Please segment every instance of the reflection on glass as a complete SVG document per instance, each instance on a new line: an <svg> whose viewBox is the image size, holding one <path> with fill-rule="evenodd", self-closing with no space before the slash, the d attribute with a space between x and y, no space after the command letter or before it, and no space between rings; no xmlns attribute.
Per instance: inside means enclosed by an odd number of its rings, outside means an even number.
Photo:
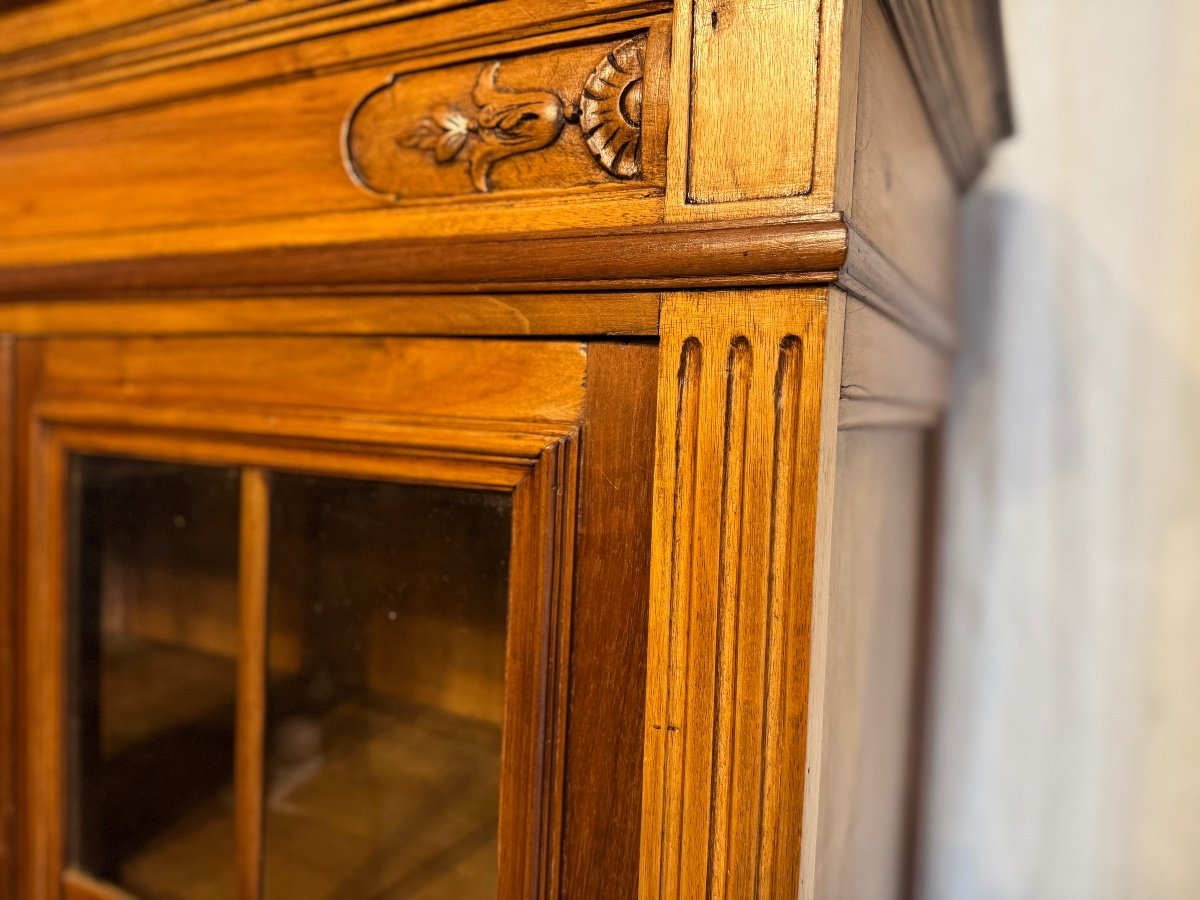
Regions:
<svg viewBox="0 0 1200 900"><path fill-rule="evenodd" d="M500 742L511 505L508 495L384 483L276 474L272 481L264 875L266 895L273 900L297 898L405 898L469 900L495 896Z"/></svg>
<svg viewBox="0 0 1200 900"><path fill-rule="evenodd" d="M233 891L232 767L237 633L238 476L235 470L77 456L72 461L72 577L70 678L71 864L142 898L230 898Z"/></svg>

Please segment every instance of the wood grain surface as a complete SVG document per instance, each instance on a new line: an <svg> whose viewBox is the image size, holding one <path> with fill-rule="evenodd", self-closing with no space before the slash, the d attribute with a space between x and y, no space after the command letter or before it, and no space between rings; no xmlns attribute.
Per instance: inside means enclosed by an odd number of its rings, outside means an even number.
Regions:
<svg viewBox="0 0 1200 900"><path fill-rule="evenodd" d="M820 457L828 451L837 409L830 409L825 353L840 359L839 338L827 342L828 309L824 292L780 293L682 295L665 306L662 322L643 804L640 896L795 896L799 889L809 710L809 685L817 545Z"/></svg>
<svg viewBox="0 0 1200 900"><path fill-rule="evenodd" d="M567 751L562 893L563 898L632 897L637 895L647 620L649 601L650 525L653 478L658 351L654 345L592 342L588 350L588 392L583 429L571 683L571 701Z"/></svg>
<svg viewBox="0 0 1200 900"><path fill-rule="evenodd" d="M498 837L500 897L892 897L905 882L910 844L920 558L925 438L944 407L954 342L957 198L1011 124L995 0L490 0L257 0L42 0L0 12L0 415L12 443L0 452L0 569L9 568L11 593L0 592L0 664L0 890L28 900L120 897L67 860L66 599L71 513L67 455L81 453L241 467L244 476L242 678L238 794L240 897L261 894L262 669L269 471L511 492L514 516L503 714Z"/></svg>

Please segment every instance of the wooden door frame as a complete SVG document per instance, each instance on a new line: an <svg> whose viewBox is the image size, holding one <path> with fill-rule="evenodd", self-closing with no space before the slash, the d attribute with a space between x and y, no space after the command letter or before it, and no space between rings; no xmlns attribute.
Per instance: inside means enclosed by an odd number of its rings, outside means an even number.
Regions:
<svg viewBox="0 0 1200 900"><path fill-rule="evenodd" d="M128 398L128 381L108 391L72 384L43 380L43 351L55 342L30 342L19 347L18 469L26 474L16 525L25 542L18 568L18 596L24 599L21 625L22 719L19 896L32 899L97 897L95 882L68 872L65 852L66 744L67 460L72 453L117 455L168 461L242 466L244 471L269 469L512 492L513 503L500 804L500 896L556 895L560 853L574 537L579 459L579 418L546 421L454 419L438 415L438 396L413 401L429 408L399 416L375 416L369 421L306 408L220 408L196 404L165 408L145 397ZM252 897L259 882L253 872L241 872L242 897ZM119 353L122 342L104 342L91 352ZM527 345L532 364L545 345ZM243 867L258 865L252 852L241 861ZM538 391L536 380L514 391ZM506 397L495 397L498 411L506 407ZM524 411L528 396L512 404Z"/></svg>

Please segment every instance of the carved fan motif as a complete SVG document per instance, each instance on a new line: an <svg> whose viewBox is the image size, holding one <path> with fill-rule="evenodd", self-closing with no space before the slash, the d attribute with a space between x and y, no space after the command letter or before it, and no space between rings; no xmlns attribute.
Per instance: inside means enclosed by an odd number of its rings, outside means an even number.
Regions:
<svg viewBox="0 0 1200 900"><path fill-rule="evenodd" d="M625 42L612 50L587 80L580 103L580 125L589 148L600 164L612 174L622 178L632 178L640 173L642 99L645 37L638 37Z"/></svg>

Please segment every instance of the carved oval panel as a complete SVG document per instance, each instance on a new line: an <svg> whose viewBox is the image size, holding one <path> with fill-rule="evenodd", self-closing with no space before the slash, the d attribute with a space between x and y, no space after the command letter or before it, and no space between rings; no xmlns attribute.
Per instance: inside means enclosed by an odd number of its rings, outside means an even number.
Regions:
<svg viewBox="0 0 1200 900"><path fill-rule="evenodd" d="M343 158L351 178L366 191L393 201L517 189L560 189L604 183L639 182L646 178L643 160L644 85L647 36L643 35L522 56L399 75L368 92L348 115L343 132Z"/></svg>

